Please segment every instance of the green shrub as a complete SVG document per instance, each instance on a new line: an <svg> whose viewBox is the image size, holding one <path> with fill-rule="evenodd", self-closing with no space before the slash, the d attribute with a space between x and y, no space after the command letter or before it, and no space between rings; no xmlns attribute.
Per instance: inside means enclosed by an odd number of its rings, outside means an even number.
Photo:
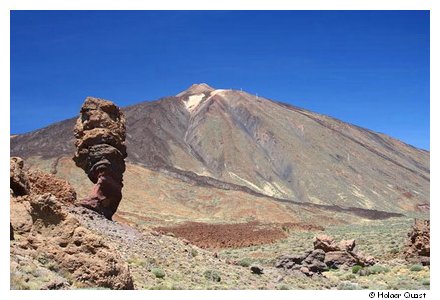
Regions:
<svg viewBox="0 0 440 300"><path fill-rule="evenodd" d="M342 282L338 285L337 289L340 290L357 290L361 289L359 285L360 284L349 282L350 281L346 282Z"/></svg>
<svg viewBox="0 0 440 300"><path fill-rule="evenodd" d="M356 279L356 276L353 274L348 274L345 276L344 277L345 280L349 280Z"/></svg>
<svg viewBox="0 0 440 300"><path fill-rule="evenodd" d="M251 267L249 266L253 263L252 262L249 258L245 258L241 260L238 262L238 266L239 265L243 267Z"/></svg>
<svg viewBox="0 0 440 300"><path fill-rule="evenodd" d="M390 250L390 253L393 254L398 254L399 253L399 249L395 248L394 248Z"/></svg>
<svg viewBox="0 0 440 300"><path fill-rule="evenodd" d="M158 268L155 268L151 269L151 271L155 276L157 278L163 278L165 277L165 273L162 269Z"/></svg>
<svg viewBox="0 0 440 300"><path fill-rule="evenodd" d="M422 281L422 285L426 285L424 286L429 285L430 285L430 280L428 279L426 279Z"/></svg>
<svg viewBox="0 0 440 300"><path fill-rule="evenodd" d="M198 251L196 249L192 248L191 251L191 253L192 257L196 257L198 255Z"/></svg>
<svg viewBox="0 0 440 300"><path fill-rule="evenodd" d="M352 272L353 274L357 274L363 267L359 265L354 265L352 268Z"/></svg>
<svg viewBox="0 0 440 300"><path fill-rule="evenodd" d="M206 270L203 275L208 280L214 281L215 282L219 282L221 281L221 277L219 272L215 270Z"/></svg>
<svg viewBox="0 0 440 300"><path fill-rule="evenodd" d="M371 275L372 274L386 273L390 271L387 267L378 264L376 265L370 266L368 269Z"/></svg>
<svg viewBox="0 0 440 300"><path fill-rule="evenodd" d="M145 267L146 265L146 261L141 258L137 257L132 257L128 259L127 262L131 265L142 267Z"/></svg>
<svg viewBox="0 0 440 300"><path fill-rule="evenodd" d="M421 271L422 269L423 271L423 266L419 264L414 264L416 265L412 265L410 268L410 271L417 272Z"/></svg>

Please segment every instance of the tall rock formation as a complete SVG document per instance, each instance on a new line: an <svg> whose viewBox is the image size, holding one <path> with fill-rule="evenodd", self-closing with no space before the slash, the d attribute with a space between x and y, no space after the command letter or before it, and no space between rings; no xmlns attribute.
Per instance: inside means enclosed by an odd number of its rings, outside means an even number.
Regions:
<svg viewBox="0 0 440 300"><path fill-rule="evenodd" d="M122 198L123 176L125 169L125 162L124 160L127 156L125 142L125 119L123 114L118 107L111 102L101 99L88 97L83 104L74 129L76 152L73 158L77 166L83 169L87 174L89 178L95 185L90 196L80 202L80 204L101 214L110 220L116 211Z"/></svg>

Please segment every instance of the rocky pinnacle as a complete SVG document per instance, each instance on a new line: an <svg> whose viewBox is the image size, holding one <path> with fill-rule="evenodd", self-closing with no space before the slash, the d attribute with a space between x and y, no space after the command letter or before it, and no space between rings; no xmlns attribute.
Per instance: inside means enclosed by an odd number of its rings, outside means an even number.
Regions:
<svg viewBox="0 0 440 300"><path fill-rule="evenodd" d="M116 211L122 198L123 176L125 169L125 162L124 160L127 156L125 142L125 118L123 114L117 106L111 102L101 99L88 97L83 104L74 129L76 151L73 159L78 167L82 168L87 174L89 178L95 185L89 197L80 201L80 205L95 211L110 219Z"/></svg>

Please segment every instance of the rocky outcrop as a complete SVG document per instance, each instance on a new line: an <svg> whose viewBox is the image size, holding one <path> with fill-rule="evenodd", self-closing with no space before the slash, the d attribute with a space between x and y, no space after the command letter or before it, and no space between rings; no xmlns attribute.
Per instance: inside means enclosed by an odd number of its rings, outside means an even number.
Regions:
<svg viewBox="0 0 440 300"><path fill-rule="evenodd" d="M314 245L314 249L321 249L325 252L338 251L352 251L355 247L355 240L343 240L338 243L335 242L333 238L326 235L320 235L316 237L315 238L313 243Z"/></svg>
<svg viewBox="0 0 440 300"><path fill-rule="evenodd" d="M23 169L24 163L22 159L18 157L10 157L10 188L14 196L18 196L25 195L29 193L29 184L27 176Z"/></svg>
<svg viewBox="0 0 440 300"><path fill-rule="evenodd" d="M325 253L325 262L327 266L331 268L350 267L355 265L366 266L374 265L376 261L374 257L365 255L359 251L355 250L356 242L354 239L348 240L341 240L340 242L336 242L333 238L326 235L319 235L315 237L314 242L313 242L315 249L322 249Z"/></svg>
<svg viewBox="0 0 440 300"><path fill-rule="evenodd" d="M12 237L14 229L18 233L22 233L29 232L32 226L32 219L29 213L30 209L30 201L32 197L48 193L52 195L62 202L69 203L73 203L76 199L76 194L74 189L68 182L53 175L36 170L30 170L26 171L24 168L24 162L21 158L15 157L10 158L10 177L11 185L10 203L11 233Z"/></svg>
<svg viewBox="0 0 440 300"><path fill-rule="evenodd" d="M46 259L55 261L60 269L66 270L79 285L92 287L96 286L114 289L133 289L133 285L128 266L117 252L105 243L103 239L82 226L77 219L64 208L53 196L47 194L42 196L32 199L30 212L33 220L33 226L25 243L27 247L35 249L44 249Z"/></svg>
<svg viewBox="0 0 440 300"><path fill-rule="evenodd" d="M11 176L11 201L11 289L58 289L88 287L101 287L113 289L133 289L133 284L128 265L122 258L115 249L111 247L99 236L82 226L78 218L72 211L76 195L69 183L54 176L40 171L23 171L23 160L13 158L11 162L11 168L17 176ZM23 186L27 186L27 193L18 196L23 190ZM44 277L37 275L31 277L35 274L44 274ZM29 268L36 272L28 272ZM18 181L20 185L14 183Z"/></svg>
<svg viewBox="0 0 440 300"><path fill-rule="evenodd" d="M327 266L324 262L325 256L325 252L321 249L316 249L312 251L307 251L302 255L286 256L280 257L276 263L275 262L275 267L284 269L290 271L298 271L308 276L312 276L316 274L320 274L324 271L328 270Z"/></svg>
<svg viewBox="0 0 440 300"><path fill-rule="evenodd" d="M78 167L82 168L87 174L89 178L95 185L90 196L80 202L80 204L101 214L110 220L116 211L122 198L123 176L125 169L125 159L127 155L125 143L125 119L123 114L118 107L109 101L88 97L85 101L82 107L74 129L76 152L73 159Z"/></svg>
<svg viewBox="0 0 440 300"><path fill-rule="evenodd" d="M355 265L368 266L375 264L376 260L372 257L363 255L363 254L355 250L355 240L343 240L338 243L334 241L333 238L326 235L315 236L314 243L314 251L307 251L302 255L288 255L280 257L275 264L275 267L293 271L298 271L308 276L311 276L322 273L330 268L347 268Z"/></svg>
<svg viewBox="0 0 440 300"><path fill-rule="evenodd" d="M51 174L46 173L38 170L29 170L27 173L30 189L30 194L39 195L49 193L56 197L60 201L68 203L74 203L76 199L76 193L73 187L65 180L59 178Z"/></svg>
<svg viewBox="0 0 440 300"><path fill-rule="evenodd" d="M412 229L408 234L408 239L406 247L404 254L406 259L409 261L423 264L424 265L430 265L430 220L423 220L415 219Z"/></svg>

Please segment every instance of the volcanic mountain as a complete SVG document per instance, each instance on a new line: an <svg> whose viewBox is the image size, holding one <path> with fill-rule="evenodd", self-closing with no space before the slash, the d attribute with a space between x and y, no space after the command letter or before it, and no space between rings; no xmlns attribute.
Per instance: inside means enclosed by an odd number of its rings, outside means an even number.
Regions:
<svg viewBox="0 0 440 300"><path fill-rule="evenodd" d="M221 207L223 199L236 200L235 209L247 209L261 215L268 207L262 199L270 199L285 203L306 204L321 209L328 207L348 207L399 213L414 212L429 209L430 154L386 135L340 121L330 117L247 93L243 91L215 89L205 84L196 84L175 96L166 97L152 102L143 102L123 109L127 122L128 171L125 180L125 197L130 197L139 204L148 200L150 209L159 211L166 208L181 209L181 216L204 211L201 207L212 206L209 214L197 216L201 218L216 215L219 219L232 216L224 215ZM72 118L32 132L11 137L11 155L26 158L29 164L45 168L66 178L81 191L87 189L82 178L86 176L74 168L71 159L74 151L72 130L76 121ZM136 206L130 213L139 213L140 206ZM239 201L246 196L246 205ZM211 188L217 190L216 195L212 194Z"/></svg>

